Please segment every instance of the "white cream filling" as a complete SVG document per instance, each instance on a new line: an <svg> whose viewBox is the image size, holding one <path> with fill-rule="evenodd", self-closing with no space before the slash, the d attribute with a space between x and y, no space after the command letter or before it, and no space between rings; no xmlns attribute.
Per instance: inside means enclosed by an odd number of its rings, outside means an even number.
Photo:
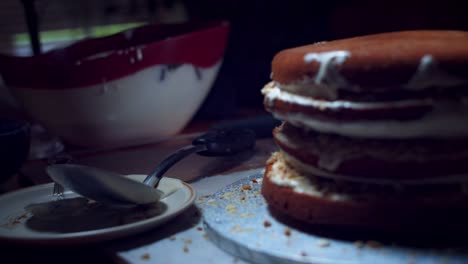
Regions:
<svg viewBox="0 0 468 264"><path fill-rule="evenodd" d="M299 174L292 170L287 170L287 166L281 158L279 153L275 153L272 159L277 159L271 166L271 170L269 171L268 176L271 181L277 185L282 186L288 187L292 188L294 192L298 193L302 193L317 197L326 197L331 200L340 201L349 200L351 196L341 193L326 193L326 190L319 190L317 187L309 178Z"/></svg>
<svg viewBox="0 0 468 264"><path fill-rule="evenodd" d="M318 146L309 146L312 145L308 142L298 142L298 140L288 138L284 133L277 133L275 136L276 140L289 147L295 149L300 149L304 147L308 149L315 154L318 158L318 167L326 169L330 171L335 171L341 164L346 158L355 156L354 154L358 155L360 153L352 150L331 146L325 149ZM334 151L329 151L331 147ZM333 152L335 151L340 153Z"/></svg>
<svg viewBox="0 0 468 264"><path fill-rule="evenodd" d="M266 104L272 106L275 100L279 100L284 102L321 109L342 110L348 109L367 110L378 109L383 107L402 108L414 105L433 105L433 111L418 120L405 121L389 120L384 120L380 121L356 120L351 121L319 120L298 112L289 112L284 114L277 112L272 113L277 118L291 123L297 126L301 126L325 133L332 133L340 135L356 137L400 139L405 138L418 138L422 137L437 138L466 138L468 135L468 105L465 98L457 102L447 101L435 102L431 99L413 100L405 100L393 102L368 102L330 101L318 100L282 91L279 87L266 85L262 91L266 100Z"/></svg>
<svg viewBox="0 0 468 264"><path fill-rule="evenodd" d="M387 108L389 107L394 108L404 108L414 106L420 106L425 105L430 106L434 104L433 100L429 98L423 99L418 99L382 102L353 102L341 100L327 101L329 100L314 99L291 93L282 89L276 84L273 86L266 86L261 90L270 106L273 104L274 100L278 99L284 102L317 108L322 110L327 109L340 110L345 109L368 110Z"/></svg>
<svg viewBox="0 0 468 264"><path fill-rule="evenodd" d="M316 53L307 53L304 57L304 63L319 62L319 69L317 73L314 78L314 83L318 85L326 84L330 86L342 87L348 84L345 78L343 78L339 72L339 66L343 64L347 59L350 55L349 51L339 50L335 51Z"/></svg>

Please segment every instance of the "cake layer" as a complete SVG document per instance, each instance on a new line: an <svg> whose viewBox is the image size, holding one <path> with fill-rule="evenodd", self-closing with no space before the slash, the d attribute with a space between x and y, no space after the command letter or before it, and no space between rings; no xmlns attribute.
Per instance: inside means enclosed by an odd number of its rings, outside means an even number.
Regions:
<svg viewBox="0 0 468 264"><path fill-rule="evenodd" d="M430 180L438 177L438 182L446 180L455 181L460 181L460 177L468 178L468 140L389 140L365 139L353 138L304 130L285 123L273 131L275 141L285 154L295 159L297 164L304 164L316 173L323 172L319 175L338 174L356 178L371 179L408 180L426 178Z"/></svg>
<svg viewBox="0 0 468 264"><path fill-rule="evenodd" d="M409 31L384 33L319 43L290 49L283 50L274 57L272 64L272 79L282 84L296 84L320 87L325 85L331 95L339 90L360 91L377 91L398 90L419 91L436 87L444 89L467 85L468 81L468 32L460 31L426 31Z"/></svg>
<svg viewBox="0 0 468 264"><path fill-rule="evenodd" d="M466 222L468 218L468 195L456 185L443 185L430 187L401 189L378 186L357 184L345 184L317 177L305 176L285 162L280 153L274 153L267 163L262 188L262 193L269 206L292 217L312 224L349 226L372 227L387 229L426 229L430 230L439 229L467 229Z"/></svg>

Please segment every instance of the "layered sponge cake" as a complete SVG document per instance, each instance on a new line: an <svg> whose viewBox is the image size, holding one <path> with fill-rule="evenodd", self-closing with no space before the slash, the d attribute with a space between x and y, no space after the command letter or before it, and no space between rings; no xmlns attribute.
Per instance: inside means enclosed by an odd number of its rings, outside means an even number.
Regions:
<svg viewBox="0 0 468 264"><path fill-rule="evenodd" d="M372 35L319 43L280 51L273 59L271 81L262 90L265 108L284 123L273 131L274 138L280 149L267 162L262 192L270 207L297 219L313 224L372 227L389 229L428 228L468 229L468 31L406 31Z"/></svg>

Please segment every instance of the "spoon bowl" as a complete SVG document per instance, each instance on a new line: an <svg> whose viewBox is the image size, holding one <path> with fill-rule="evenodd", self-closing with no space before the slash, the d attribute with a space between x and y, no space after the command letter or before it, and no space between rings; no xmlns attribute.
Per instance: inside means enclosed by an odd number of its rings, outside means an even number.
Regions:
<svg viewBox="0 0 468 264"><path fill-rule="evenodd" d="M47 167L47 173L55 182L85 197L102 203L120 207L126 207L138 204L147 204L159 201L164 193L155 188L127 178L119 174L113 172L107 171L92 167L75 164L55 164Z"/></svg>

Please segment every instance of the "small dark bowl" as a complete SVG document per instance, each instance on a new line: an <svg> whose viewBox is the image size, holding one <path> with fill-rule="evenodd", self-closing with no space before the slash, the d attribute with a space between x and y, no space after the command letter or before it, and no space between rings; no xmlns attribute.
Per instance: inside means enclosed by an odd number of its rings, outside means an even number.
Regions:
<svg viewBox="0 0 468 264"><path fill-rule="evenodd" d="M30 145L30 124L24 121L12 120L0 120L0 183L4 182L15 174L21 167L26 160L28 156Z"/></svg>

